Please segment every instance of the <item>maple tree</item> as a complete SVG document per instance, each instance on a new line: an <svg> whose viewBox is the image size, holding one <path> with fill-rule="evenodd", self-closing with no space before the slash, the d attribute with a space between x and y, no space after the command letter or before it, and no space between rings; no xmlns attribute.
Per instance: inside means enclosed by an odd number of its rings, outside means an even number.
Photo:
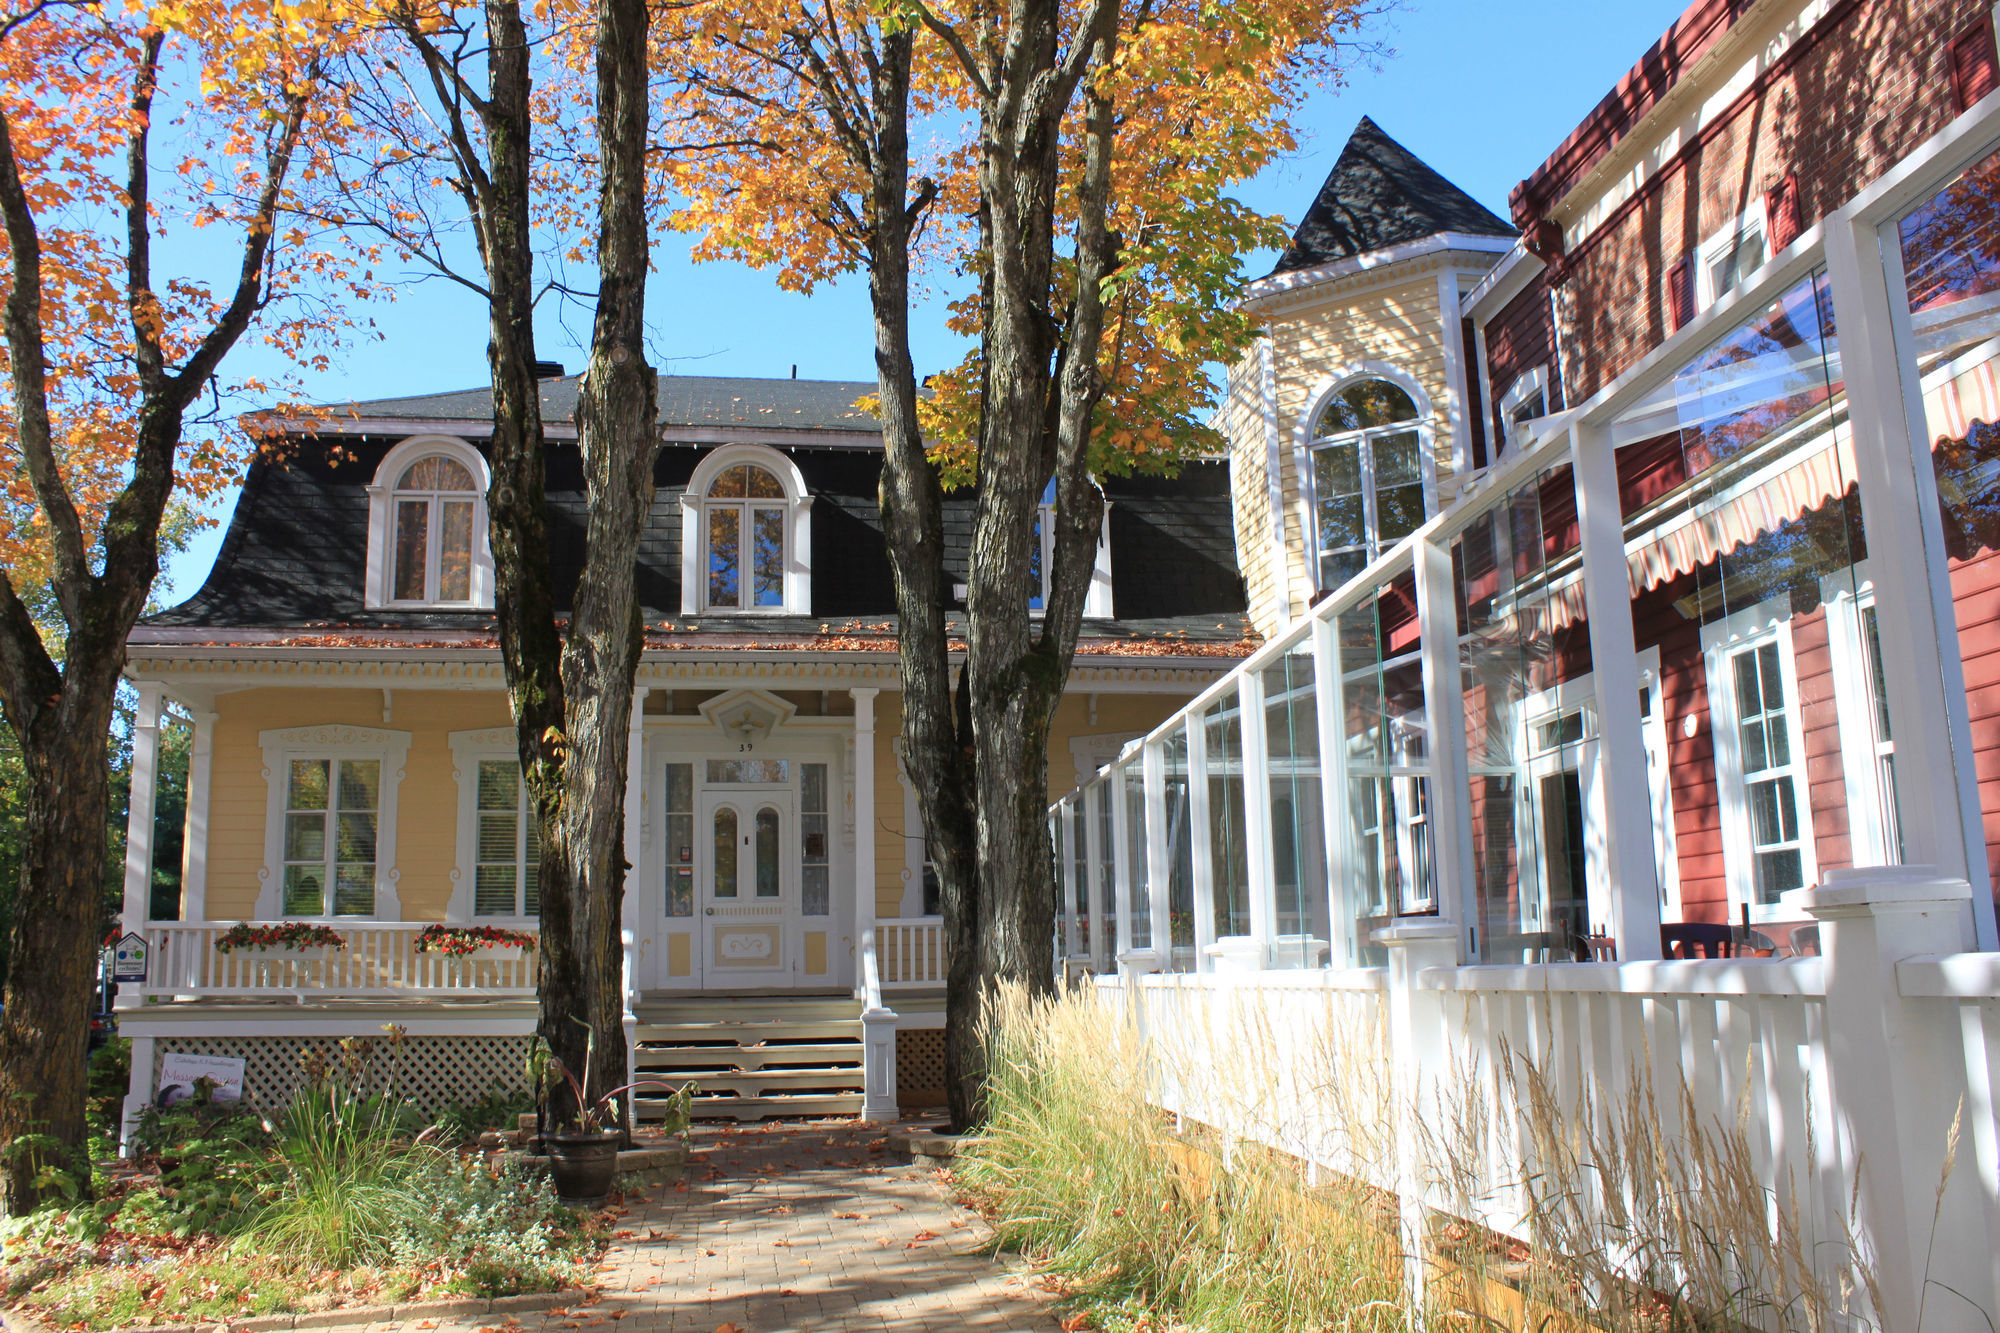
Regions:
<svg viewBox="0 0 2000 1333"><path fill-rule="evenodd" d="M953 0L757 0L677 13L662 25L662 65L673 77L669 119L684 140L704 146L667 166L699 257L733 257L777 268L780 284L803 291L856 268L869 274L885 455L880 501L898 592L903 747L941 879L948 961L947 1084L956 1125L978 1117L977 1025L981 991L1002 977L1051 986L1055 898L1046 815L1046 736L1073 657L1105 502L1096 478L1131 471L1166 472L1222 443L1204 423L1217 395L1207 365L1237 359L1256 332L1233 302L1244 252L1282 242L1282 228L1226 193L1294 143L1289 118L1310 88L1335 82L1365 42L1369 4L1191 0ZM918 385L908 346L914 282L961 283L952 323L979 341L964 363ZM953 681L941 515L946 488L973 487L975 512L962 669ZM1038 572L1041 499L1052 485L1053 559ZM1044 614L1029 604L1046 580Z"/></svg>
<svg viewBox="0 0 2000 1333"><path fill-rule="evenodd" d="M634 683L643 640L632 556L651 508L656 450L655 376L644 355L645 282L650 228L646 207L648 11L644 0L565 1L527 13L517 1L389 0L378 15L400 54L386 63L353 62L343 78L349 112L395 148L383 156L347 155L335 164L341 196L326 218L474 289L487 303L493 416L488 514L496 580L496 619L524 781L533 801L540 842L538 892L542 947L538 1034L566 1069L587 1070L590 1087L625 1084L623 961L624 808ZM586 495L586 558L566 617L560 614L547 537L547 438L542 419L533 326L542 249L594 256L598 278L591 343L576 419ZM471 235L477 266L460 266L451 238L461 224ZM564 1122L585 1108L557 1106Z"/></svg>
<svg viewBox="0 0 2000 1333"><path fill-rule="evenodd" d="M162 524L177 496L198 501L230 481L241 462L242 441L220 422L222 360L250 332L304 364L316 364L343 325L338 296L367 291L366 252L322 242L295 208L328 144L350 130L320 96L327 52L351 36L330 0L182 0L118 10L44 0L0 12L0 229L4 230L5 307L0 312L8 390L0 415L0 706L19 743L26 790L21 871L8 950L39 965L9 971L0 1028L0 1200L10 1214L27 1211L58 1188L85 1190L84 1049L99 932L108 777L104 751L127 640L158 572ZM169 227L208 227L232 238L225 281L162 273L153 246Z"/></svg>

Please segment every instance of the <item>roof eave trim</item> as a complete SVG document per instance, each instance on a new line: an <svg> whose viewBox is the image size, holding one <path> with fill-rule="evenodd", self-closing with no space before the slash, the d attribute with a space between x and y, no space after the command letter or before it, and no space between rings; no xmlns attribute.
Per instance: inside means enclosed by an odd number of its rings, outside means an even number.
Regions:
<svg viewBox="0 0 2000 1333"><path fill-rule="evenodd" d="M1242 303L1248 305L1317 284L1446 251L1465 251L1490 254L1503 254L1516 245L1518 238L1450 232L1445 232L1324 264L1265 277L1252 282L1243 289Z"/></svg>
<svg viewBox="0 0 2000 1333"><path fill-rule="evenodd" d="M241 421L250 433L364 437L440 434L480 440L491 436L491 419L429 419L425 418L268 416L248 413ZM880 449L880 430L742 425L696 425L663 423L660 428L664 444L703 444L759 443L783 446ZM567 423L546 423L543 430L550 441L576 441L577 428Z"/></svg>
<svg viewBox="0 0 2000 1333"><path fill-rule="evenodd" d="M1461 314L1479 323L1496 314L1517 296L1543 268L1542 263L1526 249L1522 241L1517 240L1510 251L1461 301Z"/></svg>

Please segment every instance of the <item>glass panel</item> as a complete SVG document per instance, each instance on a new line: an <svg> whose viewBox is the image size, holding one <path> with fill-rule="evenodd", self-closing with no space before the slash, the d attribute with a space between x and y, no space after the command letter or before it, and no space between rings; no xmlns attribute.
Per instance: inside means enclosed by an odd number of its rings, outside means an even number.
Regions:
<svg viewBox="0 0 2000 1333"><path fill-rule="evenodd" d="M1130 911L1128 918L1128 937L1133 948L1148 948L1152 944L1147 825L1142 759L1136 756L1123 768L1127 835L1123 853L1127 870Z"/></svg>
<svg viewBox="0 0 2000 1333"><path fill-rule="evenodd" d="M519 819L515 811L482 813L478 820L477 860L480 864L495 863L515 864L518 854Z"/></svg>
<svg viewBox="0 0 2000 1333"><path fill-rule="evenodd" d="M1816 271L1693 356L1668 382L1613 424L1638 651L1658 651L1669 799L1654 801L1656 816L1678 826L1655 831L1655 846L1674 845L1684 918L1733 924L1747 903L1762 921L1786 927L1804 919L1778 902L1779 885L1811 881L1885 841L1880 804L1847 796L1874 788L1876 766L1843 781L1843 756L1862 753L1861 735L1844 742L1841 727L1868 727L1864 710L1844 704L1836 679L1860 682L1866 669L1854 601L1865 585L1867 547L1856 485L1835 314L1824 274ZM1756 827L1760 803L1765 814L1790 817L1797 839L1766 845Z"/></svg>
<svg viewBox="0 0 2000 1333"><path fill-rule="evenodd" d="M725 469L717 475L710 487L708 495L715 498L744 498L748 495L749 475L753 469L745 464Z"/></svg>
<svg viewBox="0 0 2000 1333"><path fill-rule="evenodd" d="M1240 706L1240 696L1231 690L1204 719L1210 831L1210 854L1215 937L1247 936L1250 931L1249 883L1247 866L1246 823Z"/></svg>
<svg viewBox="0 0 2000 1333"><path fill-rule="evenodd" d="M776 899L780 895L780 857L779 814L774 808L764 807L757 812L754 819L755 881L755 897Z"/></svg>
<svg viewBox="0 0 2000 1333"><path fill-rule="evenodd" d="M708 605L718 608L736 608L741 606L739 585L741 566L740 539L741 510L733 507L715 507L708 510Z"/></svg>
<svg viewBox="0 0 2000 1333"><path fill-rule="evenodd" d="M1404 431L1371 438L1376 490L1421 482L1421 461L1418 432Z"/></svg>
<svg viewBox="0 0 2000 1333"><path fill-rule="evenodd" d="M1105 962L1114 962L1125 941L1117 913L1116 879L1119 844L1116 835L1116 816L1112 800L1113 791L1109 779L1100 779L1087 790L1089 806L1098 822L1098 915L1106 947Z"/></svg>
<svg viewBox="0 0 2000 1333"><path fill-rule="evenodd" d="M295 810L324 809L327 805L330 762L323 760L293 760L290 765L288 807Z"/></svg>
<svg viewBox="0 0 2000 1333"><path fill-rule="evenodd" d="M790 760L735 759L731 760L707 760L706 765L706 781L711 784L784 784L790 781Z"/></svg>
<svg viewBox="0 0 2000 1333"><path fill-rule="evenodd" d="M287 916L317 916L327 911L324 896L325 873L322 866L295 866L286 866L285 875L283 913Z"/></svg>
<svg viewBox="0 0 2000 1333"><path fill-rule="evenodd" d="M830 851L828 827L827 780L828 766L820 763L806 763L801 766L801 911L804 916L826 916L830 914Z"/></svg>
<svg viewBox="0 0 2000 1333"><path fill-rule="evenodd" d="M360 813L341 813L337 818L335 858L340 863L369 863L375 860L376 821L374 814Z"/></svg>
<svg viewBox="0 0 2000 1333"><path fill-rule="evenodd" d="M1169 937L1166 964L1170 971L1193 971L1196 967L1196 940L1193 879L1190 788L1187 733L1184 725L1171 733L1163 744L1163 801L1166 829L1169 878L1167 887Z"/></svg>
<svg viewBox="0 0 2000 1333"><path fill-rule="evenodd" d="M326 817L322 813L290 814L286 818L286 838L285 861L322 861L325 856Z"/></svg>
<svg viewBox="0 0 2000 1333"><path fill-rule="evenodd" d="M1324 406L1312 432L1317 437L1416 419L1417 413L1414 404L1406 392L1386 380L1368 379L1345 386Z"/></svg>
<svg viewBox="0 0 2000 1333"><path fill-rule="evenodd" d="M371 916L374 911L374 867L370 865L340 865L336 871L333 914L339 916Z"/></svg>
<svg viewBox="0 0 2000 1333"><path fill-rule="evenodd" d="M530 917L539 916L539 872L541 861L541 847L538 820L531 806L524 805L522 818L524 827L523 837L522 879L524 888L522 907L522 914Z"/></svg>
<svg viewBox="0 0 2000 1333"><path fill-rule="evenodd" d="M338 809L353 811L372 811L377 808L380 766L376 760L342 760L338 766Z"/></svg>
<svg viewBox="0 0 2000 1333"><path fill-rule="evenodd" d="M464 466L455 460L440 456L431 456L420 460L406 469L397 485L398 490L470 491L476 488L472 476Z"/></svg>
<svg viewBox="0 0 2000 1333"><path fill-rule="evenodd" d="M518 884L516 867L511 861L506 863L483 864L476 867L474 914L480 916L512 916L516 913Z"/></svg>
<svg viewBox="0 0 2000 1333"><path fill-rule="evenodd" d="M672 763L665 765L666 887L665 916L690 918L693 914L693 869L694 841L693 770L691 764Z"/></svg>
<svg viewBox="0 0 2000 1333"><path fill-rule="evenodd" d="M781 607L784 599L785 517L783 509L769 507L757 507L752 509L754 566L753 605L760 607Z"/></svg>
<svg viewBox="0 0 2000 1333"><path fill-rule="evenodd" d="M746 472L745 483L746 494L751 498L782 498L784 494L783 488L772 473L762 467L750 466L739 470Z"/></svg>
<svg viewBox="0 0 2000 1333"><path fill-rule="evenodd" d="M1269 768L1275 921L1271 965L1282 968L1314 967L1326 964L1330 952L1326 859L1323 831L1317 710L1311 641L1303 638L1263 671Z"/></svg>
<svg viewBox="0 0 2000 1333"><path fill-rule="evenodd" d="M1452 545L1472 829L1475 944L1480 958L1496 962L1550 962L1593 958L1582 796L1584 770L1596 762L1585 741L1595 732L1580 557L1574 538L1576 504L1571 470L1565 465L1545 471L1494 503Z"/></svg>
<svg viewBox="0 0 2000 1333"><path fill-rule="evenodd" d="M1333 551L1364 544L1367 537L1358 444L1343 444L1318 449L1313 452L1315 492L1321 551Z"/></svg>
<svg viewBox="0 0 2000 1333"><path fill-rule="evenodd" d="M481 810L515 810L518 804L520 793L520 772L518 763L512 760L487 760L479 762L476 773L477 807Z"/></svg>
<svg viewBox="0 0 2000 1333"><path fill-rule="evenodd" d="M394 589L395 600L419 601L427 599L428 530L430 502L423 500L397 502Z"/></svg>
<svg viewBox="0 0 2000 1333"><path fill-rule="evenodd" d="M1074 945L1077 957L1093 957L1092 943L1095 938L1089 902L1089 875L1088 842L1085 818L1085 808L1080 798L1069 805L1069 842L1074 891L1073 910L1078 929Z"/></svg>
<svg viewBox="0 0 2000 1333"><path fill-rule="evenodd" d="M734 898L738 896L737 815L730 807L721 807L714 813L713 858L714 883L713 892L716 898Z"/></svg>
<svg viewBox="0 0 2000 1333"><path fill-rule="evenodd" d="M444 501L440 503L439 601L465 601L470 599L472 552L473 504L468 501Z"/></svg>

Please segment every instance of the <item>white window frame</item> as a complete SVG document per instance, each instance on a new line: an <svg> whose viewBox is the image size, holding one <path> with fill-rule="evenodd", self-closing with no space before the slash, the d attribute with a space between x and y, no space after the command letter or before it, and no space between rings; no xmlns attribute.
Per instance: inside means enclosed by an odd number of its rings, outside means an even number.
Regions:
<svg viewBox="0 0 2000 1333"><path fill-rule="evenodd" d="M1539 394L1542 398L1544 411L1538 416L1549 415L1547 363L1541 363L1517 376L1499 401L1502 435L1494 454L1495 459L1518 452L1529 440L1528 422L1539 417L1516 421L1514 415L1516 410Z"/></svg>
<svg viewBox="0 0 2000 1333"><path fill-rule="evenodd" d="M734 444L712 450L698 463L682 496L681 612L686 615L762 616L811 614L811 496L802 473L788 455L764 445ZM759 466L776 478L784 494L781 502L786 514L782 604L776 607L710 607L707 603L706 518L709 488L719 474L736 465Z"/></svg>
<svg viewBox="0 0 2000 1333"><path fill-rule="evenodd" d="M397 866L397 794L407 761L410 732L336 724L261 731L259 735L267 793L264 855L256 913L263 920L394 921L401 919ZM377 807L374 913L366 915L286 917L283 911L284 845L289 769L292 760L375 760L381 765Z"/></svg>
<svg viewBox="0 0 2000 1333"><path fill-rule="evenodd" d="M1781 596L1743 610L1702 629L1711 732L1717 777L1717 799L1723 834L1724 866L1731 918L1736 921L1747 903L1753 922L1789 920L1797 915L1779 903L1759 904L1755 888L1755 849L1750 836L1751 816L1742 761L1732 658L1767 643L1777 644L1792 756L1783 774L1792 784L1799 829L1802 886L1810 888L1819 882L1803 720L1792 628L1793 615L1788 598Z"/></svg>
<svg viewBox="0 0 2000 1333"><path fill-rule="evenodd" d="M448 919L454 922L516 926L535 923L536 917L524 914L481 916L476 915L476 891L478 856L478 764L483 761L505 760L519 765L519 754L516 730L512 726L448 733L458 797L456 854L452 873L453 889L447 910ZM532 806L523 796L524 820L533 818ZM517 907L522 900L525 885L517 889Z"/></svg>
<svg viewBox="0 0 2000 1333"><path fill-rule="evenodd" d="M489 537L486 493L491 483L491 471L483 454L462 438L444 435L418 435L404 439L384 456L368 486L369 528L364 577L364 606L369 609L491 609L494 605L495 577ZM446 457L466 468L473 478L472 561L469 599L463 601L401 600L392 597L395 559L395 483L412 464L432 455ZM427 586L436 579L436 549L428 554Z"/></svg>
<svg viewBox="0 0 2000 1333"><path fill-rule="evenodd" d="M1746 238L1754 235L1764 243L1764 258L1741 273L1744 279L1768 262L1772 254L1765 204L1760 197L1738 217L1705 238L1696 249L1694 283L1696 311L1706 310L1728 292L1715 289L1713 268Z"/></svg>
<svg viewBox="0 0 2000 1333"><path fill-rule="evenodd" d="M1663 919L1680 918L1682 910L1677 841L1672 792L1671 737L1665 714L1666 700L1659 647L1653 646L1637 654L1641 687L1649 697L1649 712L1641 718L1641 731L1648 758L1647 778L1653 817L1653 843Z"/></svg>
<svg viewBox="0 0 2000 1333"><path fill-rule="evenodd" d="M1322 582L1321 558L1316 487L1312 455L1319 438L1313 430L1326 405L1341 390L1360 380L1384 379L1407 393L1418 415L1407 425L1418 433L1418 449L1426 515L1433 518L1439 511L1438 484L1435 448L1435 408L1431 397L1411 374L1387 363L1366 361L1347 365L1322 381L1294 428L1294 462L1298 477L1307 547L1304 554L1312 587L1329 592ZM1364 522L1370 562L1385 550L1380 538L1373 470L1373 447L1363 449ZM1401 422L1392 427L1372 428L1391 433L1405 428Z"/></svg>
<svg viewBox="0 0 2000 1333"><path fill-rule="evenodd" d="M1882 773L1883 760L1894 757L1894 739L1880 736L1871 662L1865 638L1864 615L1876 605L1876 593L1863 561L1854 567L1851 578L1845 569L1822 579L1823 602L1828 620L1830 661L1848 811L1853 865L1899 865L1901 857L1895 836L1895 813Z"/></svg>
<svg viewBox="0 0 2000 1333"><path fill-rule="evenodd" d="M1087 619L1114 619L1109 523L1112 502L1107 497L1104 502L1090 585L1082 614ZM1040 585L1030 600L1030 616L1042 616L1051 592L1051 577L1054 555L1053 519L1055 510L1052 479L1037 510L1035 537L1040 547Z"/></svg>

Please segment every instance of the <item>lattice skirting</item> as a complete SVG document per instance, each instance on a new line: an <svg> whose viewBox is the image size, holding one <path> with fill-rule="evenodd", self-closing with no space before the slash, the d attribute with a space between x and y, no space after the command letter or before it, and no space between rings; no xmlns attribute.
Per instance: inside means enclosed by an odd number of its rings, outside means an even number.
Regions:
<svg viewBox="0 0 2000 1333"><path fill-rule="evenodd" d="M406 1036L397 1052L385 1038L367 1038L367 1087L381 1087L386 1082L396 1096L412 1101L423 1115L431 1115L452 1105L477 1101L497 1088L509 1092L526 1091L526 1061L532 1037L524 1036ZM245 1097L267 1111L282 1108L306 1080L305 1065L314 1052L329 1065L337 1065L342 1055L337 1037L248 1036L244 1037L161 1038L155 1043L152 1089L157 1094L164 1058L169 1053L233 1057L245 1059Z"/></svg>
<svg viewBox="0 0 2000 1333"><path fill-rule="evenodd" d="M896 1031L896 1058L898 1103L900 1107L913 1109L943 1105L945 1101L945 1034L942 1028L903 1029Z"/></svg>

